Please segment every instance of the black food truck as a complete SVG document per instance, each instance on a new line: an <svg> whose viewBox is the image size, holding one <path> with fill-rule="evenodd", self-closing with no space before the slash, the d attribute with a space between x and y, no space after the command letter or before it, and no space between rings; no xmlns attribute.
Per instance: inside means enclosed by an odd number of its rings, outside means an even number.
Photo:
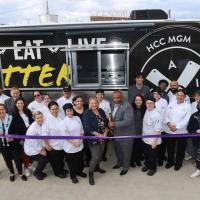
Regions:
<svg viewBox="0 0 200 200"><path fill-rule="evenodd" d="M165 19L163 20L139 20L96 22L72 24L39 25L17 26L0 26L0 53L1 83L3 88L7 90L14 86L18 86L22 91L43 90L56 93L67 83L71 84L74 92L92 92L97 89L101 88L107 91L112 91L115 89L121 89L127 92L129 85L133 83L135 74L142 72L145 78L145 83L152 88L155 87L160 79L164 79L169 82L177 79L181 87L187 90L188 94L192 94L200 85L200 21L196 20L173 20Z"/></svg>

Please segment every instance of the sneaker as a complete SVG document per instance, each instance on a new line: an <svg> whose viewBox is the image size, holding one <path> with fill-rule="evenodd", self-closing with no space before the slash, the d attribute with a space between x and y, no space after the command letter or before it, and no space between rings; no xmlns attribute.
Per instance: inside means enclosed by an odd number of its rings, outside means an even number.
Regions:
<svg viewBox="0 0 200 200"><path fill-rule="evenodd" d="M192 157L192 156L188 154L186 154L184 160L187 161L193 158Z"/></svg>
<svg viewBox="0 0 200 200"><path fill-rule="evenodd" d="M13 182L15 181L15 175L13 174L11 175L10 176L10 181Z"/></svg>
<svg viewBox="0 0 200 200"><path fill-rule="evenodd" d="M24 173L26 177L29 177L31 174L29 168L24 168Z"/></svg>
<svg viewBox="0 0 200 200"><path fill-rule="evenodd" d="M193 178L197 178L195 177L200 176L200 170L196 170L193 174L192 173L190 177Z"/></svg>

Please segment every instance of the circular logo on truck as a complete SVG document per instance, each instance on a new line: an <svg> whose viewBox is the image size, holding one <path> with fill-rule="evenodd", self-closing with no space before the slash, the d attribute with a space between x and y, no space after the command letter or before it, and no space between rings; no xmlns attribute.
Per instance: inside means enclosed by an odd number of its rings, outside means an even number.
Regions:
<svg viewBox="0 0 200 200"><path fill-rule="evenodd" d="M186 89L190 93L192 92L200 86L200 30L194 26L180 25L171 25L158 28L147 34L142 38L135 43L130 50L130 53L133 60L134 65L134 69L138 74L139 72L143 73L148 83L146 83L152 87L158 86L158 80L165 79L170 83L171 80L177 80L180 86Z"/></svg>

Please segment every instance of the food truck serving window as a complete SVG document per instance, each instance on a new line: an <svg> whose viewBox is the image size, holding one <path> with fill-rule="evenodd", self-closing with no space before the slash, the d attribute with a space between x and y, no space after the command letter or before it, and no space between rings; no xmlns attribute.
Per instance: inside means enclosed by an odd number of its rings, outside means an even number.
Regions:
<svg viewBox="0 0 200 200"><path fill-rule="evenodd" d="M89 89L101 88L108 89L118 88L123 89L127 88L128 84L127 80L128 74L128 63L129 49L128 45L121 44L119 45L105 45L99 46L101 45L91 47L88 46L84 48L82 47L67 49L68 59L69 57L69 63L72 68L72 84L74 89L78 89L82 88Z"/></svg>

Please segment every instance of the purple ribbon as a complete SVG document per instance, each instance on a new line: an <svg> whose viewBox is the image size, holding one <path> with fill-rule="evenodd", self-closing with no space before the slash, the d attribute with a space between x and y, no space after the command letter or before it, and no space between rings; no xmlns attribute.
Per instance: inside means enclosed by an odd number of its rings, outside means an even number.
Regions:
<svg viewBox="0 0 200 200"><path fill-rule="evenodd" d="M51 140L53 139L62 140L81 139L86 140L98 140L106 139L110 140L117 139L136 139L141 138L139 139L148 138L187 138L196 137L200 137L200 134L196 133L187 133L185 134L163 134L145 135L131 135L117 136L107 137L85 136L47 136L42 136L34 135L36 136L20 135L15 134L5 135L0 135L0 138L5 138L22 139L36 139Z"/></svg>

